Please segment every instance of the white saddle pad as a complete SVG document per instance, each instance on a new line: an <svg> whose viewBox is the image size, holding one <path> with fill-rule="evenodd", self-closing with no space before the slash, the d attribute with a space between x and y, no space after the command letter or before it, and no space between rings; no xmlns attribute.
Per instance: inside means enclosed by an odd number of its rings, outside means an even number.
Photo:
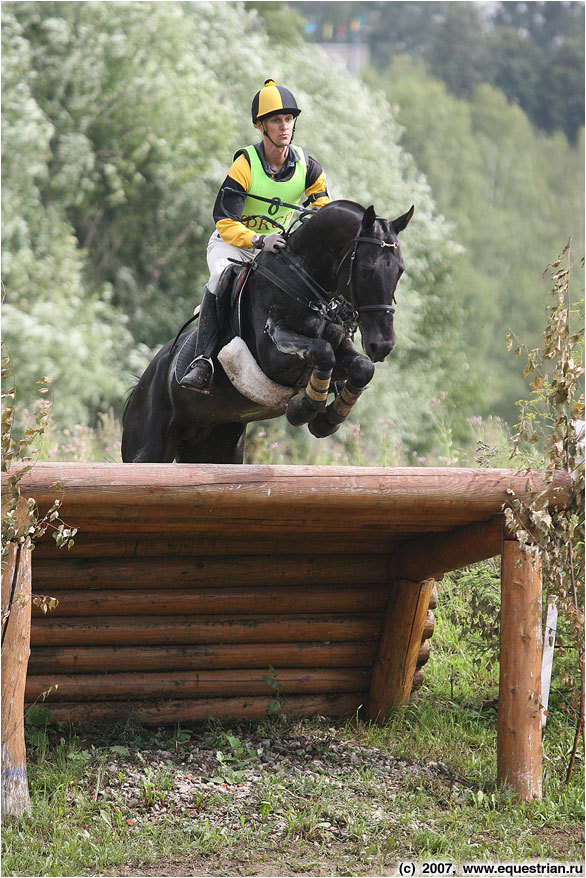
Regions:
<svg viewBox="0 0 586 878"><path fill-rule="evenodd" d="M294 388L283 386L276 383L263 373L243 339L239 337L235 337L221 349L217 357L229 379L238 392L255 403L284 412L288 401L296 392Z"/></svg>

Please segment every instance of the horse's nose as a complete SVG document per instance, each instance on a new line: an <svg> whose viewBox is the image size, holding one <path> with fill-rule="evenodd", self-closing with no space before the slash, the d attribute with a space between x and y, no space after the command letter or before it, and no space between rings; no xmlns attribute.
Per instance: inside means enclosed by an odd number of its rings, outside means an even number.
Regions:
<svg viewBox="0 0 586 878"><path fill-rule="evenodd" d="M393 349L395 344L394 338L383 341L385 342L368 342L366 346L366 353L372 362L380 362L384 360Z"/></svg>

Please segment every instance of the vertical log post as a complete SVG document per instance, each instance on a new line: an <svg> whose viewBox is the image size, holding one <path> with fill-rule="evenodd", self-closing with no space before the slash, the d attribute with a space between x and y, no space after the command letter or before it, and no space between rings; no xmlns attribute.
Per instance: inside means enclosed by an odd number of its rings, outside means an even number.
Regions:
<svg viewBox="0 0 586 878"><path fill-rule="evenodd" d="M1 742L2 746L1 769L1 817L19 817L24 813L31 813L26 764L26 754L24 734L24 698L27 668L30 652L31 606L31 551L28 542L20 545L12 544L2 577L2 645L1 668L2 679L1 698Z"/></svg>
<svg viewBox="0 0 586 878"><path fill-rule="evenodd" d="M542 756L540 695L541 685L542 630L541 621L541 565L516 540L504 539L502 553L500 645L500 669L497 754L497 779L499 784L507 783L522 800L529 801L542 796Z"/></svg>
<svg viewBox="0 0 586 878"><path fill-rule="evenodd" d="M421 582L415 582L400 578L394 583L387 607L378 656L373 668L369 696L365 712L366 718L378 722L383 722L388 712L392 709L408 703L410 696L418 655L421 645L423 630L434 583L432 579Z"/></svg>

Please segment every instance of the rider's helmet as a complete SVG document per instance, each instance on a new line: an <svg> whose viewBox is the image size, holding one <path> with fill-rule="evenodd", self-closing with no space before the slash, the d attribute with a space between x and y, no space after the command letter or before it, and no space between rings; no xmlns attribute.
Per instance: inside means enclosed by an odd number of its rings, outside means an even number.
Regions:
<svg viewBox="0 0 586 878"><path fill-rule="evenodd" d="M265 80L263 88L254 96L252 103L252 121L254 125L259 121L279 113L288 113L296 117L300 114L300 110L292 93L286 88L282 86L277 86L271 78Z"/></svg>

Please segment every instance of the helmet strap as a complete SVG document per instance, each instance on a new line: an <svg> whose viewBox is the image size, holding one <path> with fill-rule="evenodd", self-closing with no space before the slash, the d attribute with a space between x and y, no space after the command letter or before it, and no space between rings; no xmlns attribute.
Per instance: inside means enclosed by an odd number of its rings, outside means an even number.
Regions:
<svg viewBox="0 0 586 878"><path fill-rule="evenodd" d="M259 120L262 122L262 132L263 136L266 136L269 140L276 148L280 148L280 146L274 142L268 133L263 120ZM291 139L289 145L293 142L295 133L297 118L295 118Z"/></svg>
<svg viewBox="0 0 586 878"><path fill-rule="evenodd" d="M265 125L263 120L261 120L262 122L262 133L264 137L265 135L273 145L274 146L278 149L281 147L273 141L268 132Z"/></svg>

